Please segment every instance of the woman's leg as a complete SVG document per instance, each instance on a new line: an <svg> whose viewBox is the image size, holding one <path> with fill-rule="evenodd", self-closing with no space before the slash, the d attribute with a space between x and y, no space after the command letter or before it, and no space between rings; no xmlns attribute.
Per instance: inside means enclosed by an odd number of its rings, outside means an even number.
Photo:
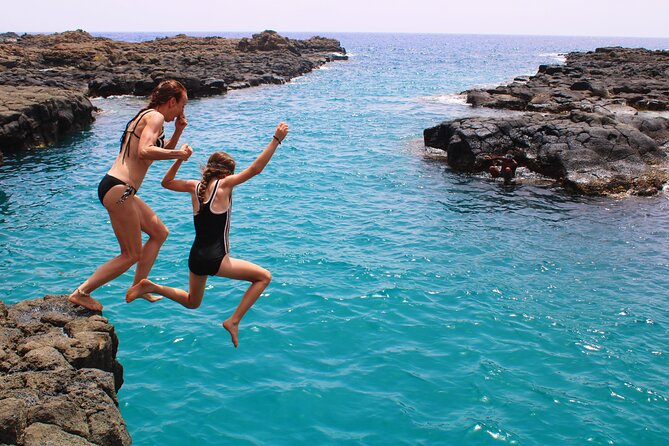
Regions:
<svg viewBox="0 0 669 446"><path fill-rule="evenodd" d="M168 229L149 206L142 200L138 197L134 197L136 202L140 217L141 230L149 235L149 238L142 248L140 258L137 265L133 282L133 285L137 284L141 279L146 279L158 255L160 248L168 236Z"/></svg>
<svg viewBox="0 0 669 446"><path fill-rule="evenodd" d="M195 309L199 307L202 301L207 279L207 276L194 275L191 271L189 283L189 292L179 289L156 284L147 279L142 279L128 290L126 294L126 301L131 302L137 298L148 293L155 293L168 298L190 309Z"/></svg>
<svg viewBox="0 0 669 446"><path fill-rule="evenodd" d="M244 294L238 306L230 318L223 322L224 328L230 332L233 344L236 348L238 345L238 326L240 321L251 306L255 303L272 279L271 273L267 270L259 266L247 261L226 256L222 262L216 275L233 279L249 281L251 284Z"/></svg>
<svg viewBox="0 0 669 446"><path fill-rule="evenodd" d="M119 185L111 188L104 198L103 203L109 214L112 226L120 247L121 253L100 267L69 296L69 301L95 311L100 311L103 306L97 301L88 294L102 285L114 279L126 271L139 260L141 252L141 234L140 215L135 203L135 197L131 196L121 203L117 202L125 190L125 186Z"/></svg>

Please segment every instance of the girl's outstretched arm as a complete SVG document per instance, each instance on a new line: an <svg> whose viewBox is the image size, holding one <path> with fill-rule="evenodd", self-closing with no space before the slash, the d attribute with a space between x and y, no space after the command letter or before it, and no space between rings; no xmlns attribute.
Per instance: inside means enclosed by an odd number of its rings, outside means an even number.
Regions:
<svg viewBox="0 0 669 446"><path fill-rule="evenodd" d="M183 160L177 159L165 174L161 183L162 186L167 189L180 192L186 192L195 193L195 189L197 185L197 181L193 180L176 180L175 177L177 172L182 164ZM190 149L192 153L192 149L188 148Z"/></svg>
<svg viewBox="0 0 669 446"><path fill-rule="evenodd" d="M249 167L238 174L229 175L223 179L221 185L224 187L233 187L243 183L256 175L260 174L269 162L279 144L281 143L288 133L288 126L284 121L278 124L272 139L263 151Z"/></svg>

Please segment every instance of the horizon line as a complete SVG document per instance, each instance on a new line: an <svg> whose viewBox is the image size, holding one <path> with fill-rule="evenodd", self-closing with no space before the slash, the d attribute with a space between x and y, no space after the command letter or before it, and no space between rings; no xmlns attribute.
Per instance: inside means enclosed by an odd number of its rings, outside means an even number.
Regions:
<svg viewBox="0 0 669 446"><path fill-rule="evenodd" d="M331 33L336 34L374 34L378 35L385 34L428 35L479 36L524 37L554 37L599 38L642 39L669 40L669 36L637 36L603 35L567 34L527 34L505 33L441 32L390 31L317 31L281 30L281 31L266 29L260 31L238 30L221 30L215 31L211 30L201 31L196 30L164 31L139 31L117 30L86 30L81 28L58 31L0 31L0 34L12 32L18 34L52 34L76 31L84 31L90 34L113 33L157 34L161 33L170 34L178 34L197 33L199 34L210 33L243 33L256 34L261 32L270 30L282 34L288 33L315 34Z"/></svg>

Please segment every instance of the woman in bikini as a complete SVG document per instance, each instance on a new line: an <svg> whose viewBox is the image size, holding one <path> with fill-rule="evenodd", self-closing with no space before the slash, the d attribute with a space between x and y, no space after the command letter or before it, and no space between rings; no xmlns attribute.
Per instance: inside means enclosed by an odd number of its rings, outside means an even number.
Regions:
<svg viewBox="0 0 669 446"><path fill-rule="evenodd" d="M174 149L187 123L183 110L188 100L186 88L175 79L160 82L150 95L148 107L140 111L127 125L121 139L121 147L114 164L99 184L98 195L101 203L108 211L112 226L120 246L120 254L101 266L86 280L70 294L69 301L95 311L100 311L103 305L89 294L104 284L116 278L137 263L133 284L147 277L162 245L168 235L167 228L148 205L136 195L147 172L153 161L170 159L187 160L193 151L186 143L178 150ZM163 124L175 120L175 130L170 139L165 141ZM142 231L150 237L142 247ZM145 299L153 301L159 299L145 294Z"/></svg>
<svg viewBox="0 0 669 446"><path fill-rule="evenodd" d="M265 269L248 261L229 257L229 234L233 188L261 173L288 132L288 125L282 122L277 127L271 141L250 167L235 175L235 162L226 152L215 152L209 159L201 180L176 180L175 176L182 163L182 159L177 159L173 165L166 173L162 182L163 187L174 191L190 193L194 212L195 238L189 256L189 292L179 289L158 285L144 278L128 290L125 299L129 302L148 293L155 293L166 297L190 309L198 308L201 304L208 276L219 276L251 282L234 313L222 325L230 333L234 347L238 347L238 326L244 315L255 302L271 281L271 273Z"/></svg>

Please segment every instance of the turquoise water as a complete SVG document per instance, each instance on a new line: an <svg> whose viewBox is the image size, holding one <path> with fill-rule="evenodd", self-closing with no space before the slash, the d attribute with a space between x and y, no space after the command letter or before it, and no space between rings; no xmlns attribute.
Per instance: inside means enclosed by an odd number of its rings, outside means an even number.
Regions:
<svg viewBox="0 0 669 446"><path fill-rule="evenodd" d="M666 196L622 199L570 197L557 189L526 184L509 189L486 178L456 175L441 161L424 155L422 129L472 112L451 95L471 86L501 83L521 74L534 74L539 63L555 63L559 52L614 44L669 49L669 40L346 34L338 36L351 55L350 61L334 63L283 86L266 86L188 103L189 125L182 140L196 149L180 176L193 178L212 150L231 151L241 167L249 164L269 139L278 120L290 122L291 134L263 174L236 190L231 238L232 254L269 268L275 279L243 321L236 351L220 324L236 306L245 286L225 279L212 278L201 309L189 311L171 302L124 304L123 296L132 279L132 271L95 292L120 337L119 359L125 367L125 383L118 397L135 445L398 444L522 444L669 445L669 319L666 292L669 288L669 202ZM103 110L89 130L53 148L6 156L0 174L0 296L7 303L71 290L118 250L106 214L97 200L96 185L113 161L122 127L144 103L141 99L122 97L94 101ZM171 233L150 276L162 284L186 287L187 255L193 236L189 197L160 189L159 182L170 163L156 161L139 193L167 224ZM140 41L149 35L127 35Z"/></svg>

